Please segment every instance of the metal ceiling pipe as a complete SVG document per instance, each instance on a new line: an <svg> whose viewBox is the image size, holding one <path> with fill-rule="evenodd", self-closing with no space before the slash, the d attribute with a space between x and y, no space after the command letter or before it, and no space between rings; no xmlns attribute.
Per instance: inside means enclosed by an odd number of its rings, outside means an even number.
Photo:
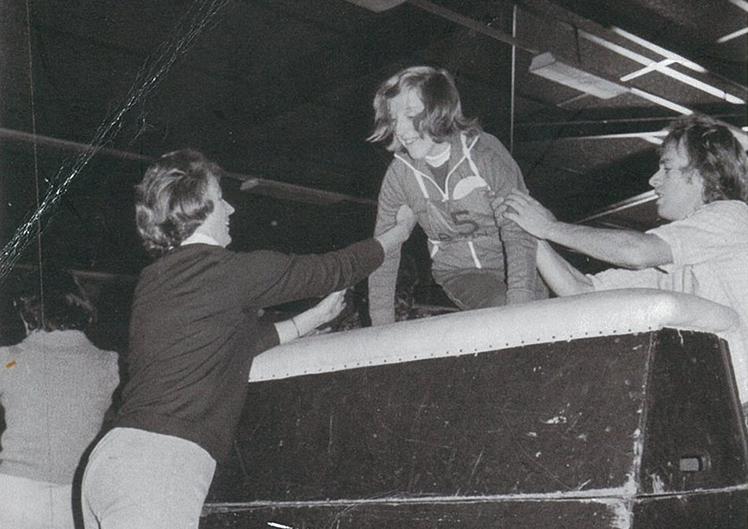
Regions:
<svg viewBox="0 0 748 529"><path fill-rule="evenodd" d="M90 151L93 146L77 142L11 129L0 127L0 139L12 140L30 144L46 146L79 153ZM138 161L151 162L154 158L135 153L109 148L103 147L98 150L98 153L103 154L122 159Z"/></svg>
<svg viewBox="0 0 748 529"><path fill-rule="evenodd" d="M226 175L243 183L240 190L280 198L286 197L290 200L317 205L329 205L344 202L349 202L367 205L376 205L377 201L334 192L326 191L299 185L254 176L240 173L226 171ZM0 127L0 139L15 141L26 144L39 145L78 153L89 152L93 147L87 144L11 129ZM118 149L102 147L96 153L120 159L148 163L152 163L157 158Z"/></svg>

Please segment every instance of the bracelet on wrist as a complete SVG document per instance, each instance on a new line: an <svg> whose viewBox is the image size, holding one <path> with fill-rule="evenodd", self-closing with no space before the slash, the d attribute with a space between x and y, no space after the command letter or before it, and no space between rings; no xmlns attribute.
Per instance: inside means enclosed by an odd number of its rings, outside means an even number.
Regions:
<svg viewBox="0 0 748 529"><path fill-rule="evenodd" d="M301 333L299 328L293 317L291 319L291 323L292 323L296 331L296 336L297 338L301 337Z"/></svg>

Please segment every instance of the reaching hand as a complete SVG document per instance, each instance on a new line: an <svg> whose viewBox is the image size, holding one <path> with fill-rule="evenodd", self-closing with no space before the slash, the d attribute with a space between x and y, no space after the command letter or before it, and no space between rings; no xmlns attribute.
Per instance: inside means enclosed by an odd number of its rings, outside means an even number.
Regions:
<svg viewBox="0 0 748 529"><path fill-rule="evenodd" d="M553 214L528 194L518 191L514 191L505 197L497 197L491 203L497 220L506 219L516 222L522 228L533 236L543 239L547 239L557 220Z"/></svg>
<svg viewBox="0 0 748 529"><path fill-rule="evenodd" d="M345 307L345 289L328 295L314 307L308 310L314 311L315 318L318 323L314 326L317 327L332 320L341 314L341 313Z"/></svg>
<svg viewBox="0 0 748 529"><path fill-rule="evenodd" d="M415 216L411 209L406 205L402 205L399 209L396 215L396 224L386 231L374 237L381 243L386 254L391 254L394 252L399 252L400 247L409 237L414 227L416 220Z"/></svg>
<svg viewBox="0 0 748 529"><path fill-rule="evenodd" d="M415 215L409 206L403 204L399 209L396 215L396 221L398 226L402 226L405 230L406 234L403 242L405 241L412 231L415 225L416 221Z"/></svg>

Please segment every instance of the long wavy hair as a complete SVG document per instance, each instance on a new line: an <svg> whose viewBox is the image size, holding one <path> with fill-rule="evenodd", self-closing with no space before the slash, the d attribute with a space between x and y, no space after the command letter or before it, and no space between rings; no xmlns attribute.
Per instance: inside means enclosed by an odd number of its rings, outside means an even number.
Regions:
<svg viewBox="0 0 748 529"><path fill-rule="evenodd" d="M390 101L404 91L412 89L417 89L424 106L424 111L414 119L414 125L421 134L427 134L436 142L441 142L457 131L476 135L481 129L477 119L467 119L462 112L460 97L453 78L445 69L438 69L427 66L414 66L402 70L385 81L378 87L374 99L373 106L375 111L374 130L366 140L372 142L389 141L386 148L391 151L400 151L402 147L394 132L395 125L390 114Z"/></svg>

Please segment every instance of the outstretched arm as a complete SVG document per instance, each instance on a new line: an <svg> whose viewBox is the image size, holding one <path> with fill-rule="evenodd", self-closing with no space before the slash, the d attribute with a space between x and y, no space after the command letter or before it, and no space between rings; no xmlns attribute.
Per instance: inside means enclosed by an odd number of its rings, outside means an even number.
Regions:
<svg viewBox="0 0 748 529"><path fill-rule="evenodd" d="M605 262L632 269L642 269L672 263L673 258L670 246L658 236L629 230L603 229L559 222L552 213L527 194L519 191L510 193L507 197L496 199L493 204L497 215L514 221L534 236L551 241Z"/></svg>
<svg viewBox="0 0 748 529"><path fill-rule="evenodd" d="M378 218L377 233L376 238L380 241L385 249L385 255L382 265L369 276L368 284L369 288L369 311L371 322L373 326L391 323L395 322L395 312L394 308L395 288L400 259L401 246L405 239L396 238L393 244L386 238L392 238L390 234L393 230L379 232L383 224L383 218L380 210ZM402 205L395 214L397 225L403 223L406 228L407 235L410 234L415 224L415 217L409 207Z"/></svg>

